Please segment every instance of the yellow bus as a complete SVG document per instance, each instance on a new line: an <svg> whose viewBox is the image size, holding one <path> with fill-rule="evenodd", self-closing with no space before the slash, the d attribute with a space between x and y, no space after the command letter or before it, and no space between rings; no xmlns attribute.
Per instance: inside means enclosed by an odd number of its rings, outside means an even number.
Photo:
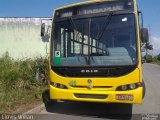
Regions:
<svg viewBox="0 0 160 120"><path fill-rule="evenodd" d="M147 29L140 27L139 20L139 14L137 6L136 0L93 0L70 5L59 8L54 11L54 15L52 19L51 35L50 40L50 66L49 71L50 75L49 90L49 96L51 100L64 100L79 101L94 102L117 103L122 103L141 104L142 102L145 90L144 89L144 85L142 79L141 45L142 42L148 41L148 33ZM44 23L41 28L41 35L44 36L44 28L45 30Z"/></svg>

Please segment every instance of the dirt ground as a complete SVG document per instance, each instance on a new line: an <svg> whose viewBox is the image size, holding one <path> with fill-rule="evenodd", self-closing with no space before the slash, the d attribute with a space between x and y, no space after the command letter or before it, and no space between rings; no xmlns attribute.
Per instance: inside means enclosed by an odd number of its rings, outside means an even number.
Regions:
<svg viewBox="0 0 160 120"><path fill-rule="evenodd" d="M16 108L16 110L11 113L13 114L24 113L36 107L37 107L42 104L42 101L32 101L32 102L25 104L22 105Z"/></svg>

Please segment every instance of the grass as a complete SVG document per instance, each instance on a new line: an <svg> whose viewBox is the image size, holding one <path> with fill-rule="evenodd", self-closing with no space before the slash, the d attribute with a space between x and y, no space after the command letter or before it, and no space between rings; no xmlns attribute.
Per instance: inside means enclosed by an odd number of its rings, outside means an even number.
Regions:
<svg viewBox="0 0 160 120"><path fill-rule="evenodd" d="M37 102L41 101L41 96L43 92L43 91L47 89L47 84L48 74L47 76L48 61L47 59L39 58L35 60L28 59L22 60L15 60L11 58L10 58L8 53L7 53L1 57L0 60L0 113L11 113L13 112L20 107L25 104L31 104L34 100L34 102L37 101ZM36 80L36 76L38 72L39 74L39 80Z"/></svg>
<svg viewBox="0 0 160 120"><path fill-rule="evenodd" d="M155 64L160 65L160 61L154 61L151 63Z"/></svg>
<svg viewBox="0 0 160 120"><path fill-rule="evenodd" d="M14 111L18 109L23 105L31 104L33 103L42 101L41 99L41 95L44 90L47 89L45 85L44 87L41 86L34 89L30 90L28 90L22 89L10 91L7 91L3 93L1 93L0 102L1 110L0 108L0 113L14 113Z"/></svg>

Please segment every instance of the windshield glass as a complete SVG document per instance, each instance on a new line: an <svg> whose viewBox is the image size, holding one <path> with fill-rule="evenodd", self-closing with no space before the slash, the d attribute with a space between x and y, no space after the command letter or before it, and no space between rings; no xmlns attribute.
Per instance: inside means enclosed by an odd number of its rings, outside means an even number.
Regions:
<svg viewBox="0 0 160 120"><path fill-rule="evenodd" d="M136 40L135 21L134 14L120 14L122 15L115 14L117 15L112 15L95 17L91 18L75 19L69 18L60 22L55 22L54 25L54 34L52 56L52 64L55 66L112 66L129 65L133 65L137 63L137 57L136 52L137 54Z"/></svg>

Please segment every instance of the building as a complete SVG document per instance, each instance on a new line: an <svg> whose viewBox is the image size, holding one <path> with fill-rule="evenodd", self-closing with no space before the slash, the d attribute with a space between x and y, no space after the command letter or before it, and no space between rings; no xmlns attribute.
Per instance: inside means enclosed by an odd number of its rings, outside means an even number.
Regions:
<svg viewBox="0 0 160 120"><path fill-rule="evenodd" d="M48 44L50 43L42 41L40 34L41 25L41 21L45 22L48 26L48 27L51 26L51 18L0 18L0 57L5 54L4 53L8 52L11 57L15 59L33 58L40 57L46 57L48 53L49 46Z"/></svg>

